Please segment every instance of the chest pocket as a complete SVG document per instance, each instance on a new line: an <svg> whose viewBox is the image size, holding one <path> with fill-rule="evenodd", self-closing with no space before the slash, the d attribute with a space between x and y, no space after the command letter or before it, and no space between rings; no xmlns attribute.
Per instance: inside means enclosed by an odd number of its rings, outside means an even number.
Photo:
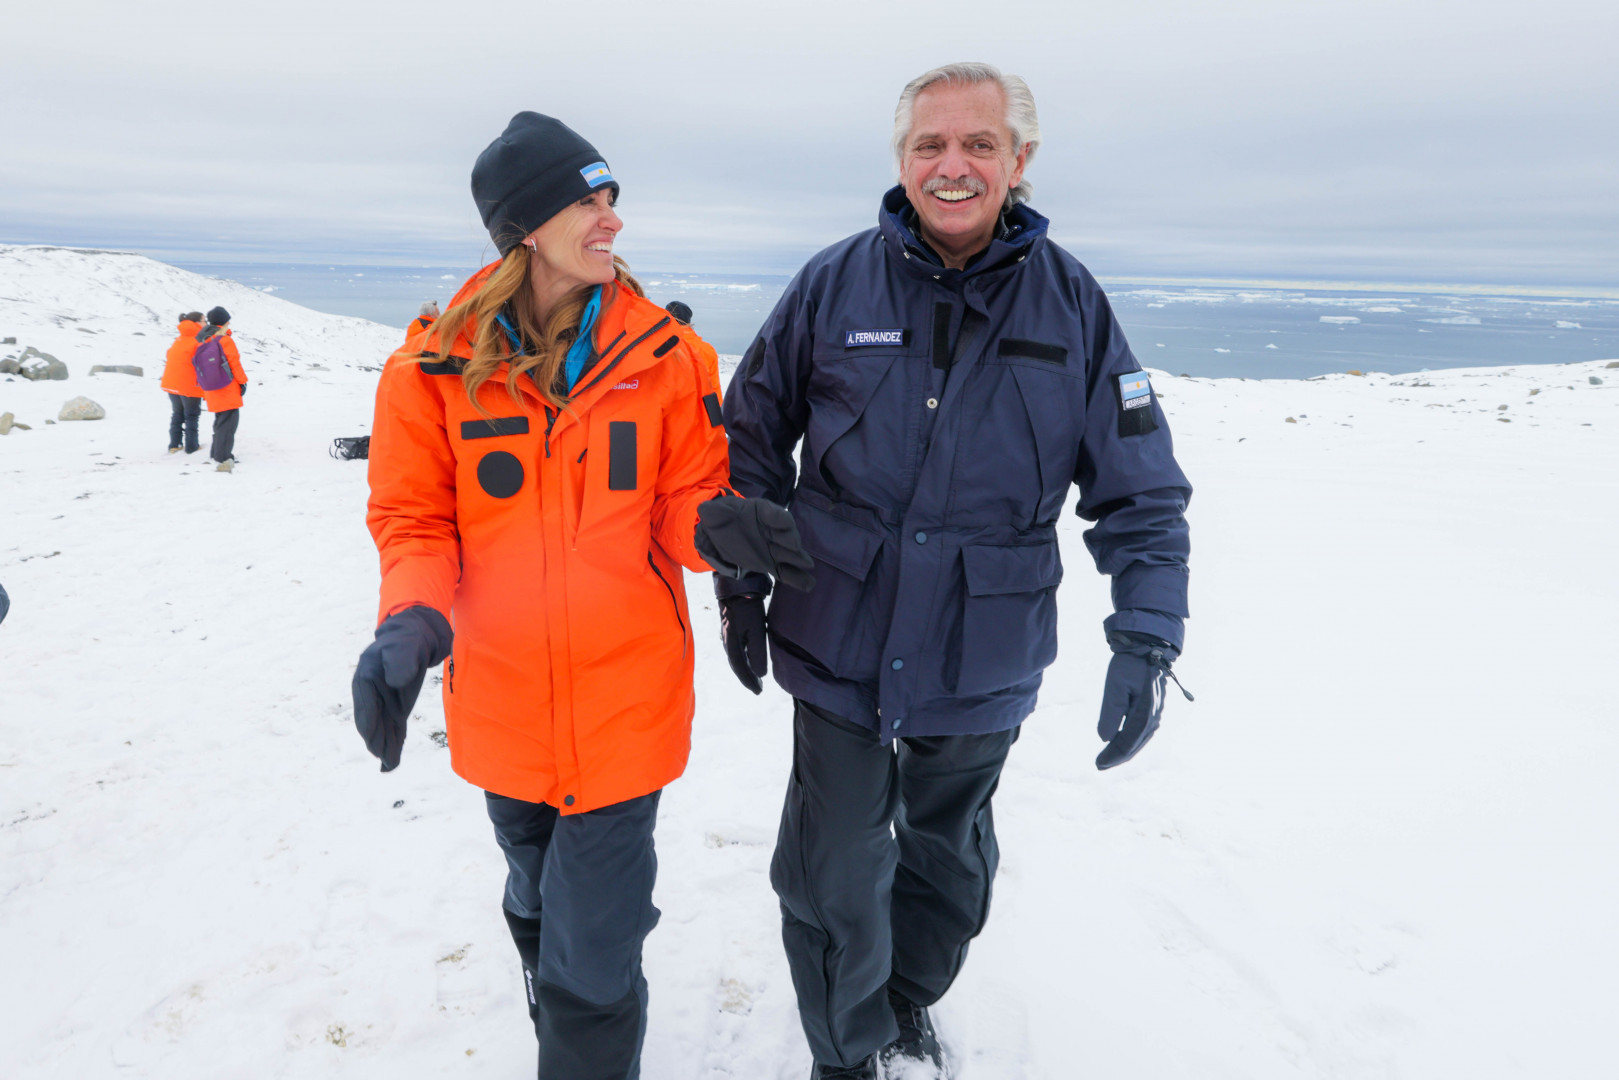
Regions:
<svg viewBox="0 0 1619 1080"><path fill-rule="evenodd" d="M522 490L526 477L521 459L500 444L479 443L477 447L466 447L466 452L457 456L476 458L476 477L478 485L486 495L496 499L509 499ZM509 436L526 436L530 430L528 416L485 418L463 421L458 428L463 443Z"/></svg>

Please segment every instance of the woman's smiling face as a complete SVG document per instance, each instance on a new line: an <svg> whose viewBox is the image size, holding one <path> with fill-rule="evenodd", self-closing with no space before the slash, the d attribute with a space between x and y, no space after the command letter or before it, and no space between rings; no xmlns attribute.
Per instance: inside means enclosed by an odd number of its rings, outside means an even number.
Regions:
<svg viewBox="0 0 1619 1080"><path fill-rule="evenodd" d="M536 281L545 283L545 291L557 296L582 286L606 284L614 279L613 243L623 224L615 210L616 195L612 187L603 187L563 209L525 239Z"/></svg>

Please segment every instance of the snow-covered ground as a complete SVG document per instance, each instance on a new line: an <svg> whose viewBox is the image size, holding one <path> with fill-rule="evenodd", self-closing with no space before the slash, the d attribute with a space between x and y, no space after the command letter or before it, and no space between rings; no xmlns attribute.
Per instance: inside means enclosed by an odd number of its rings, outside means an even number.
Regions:
<svg viewBox="0 0 1619 1080"><path fill-rule="evenodd" d="M1603 1078L1619 1075L1619 1050L1606 1026L1619 1009L1619 716L1612 659L1619 650L1619 372L1599 363L1262 382L1154 376L1195 486L1193 618L1180 673L1199 701L1172 700L1162 732L1136 762L1104 775L1092 768L1108 588L1086 559L1077 518L1064 522L1063 650L1007 767L996 808L1004 855L991 922L936 1016L963 1078ZM504 870L477 792L450 774L435 686L424 693L399 772L381 776L352 728L348 680L375 613L376 560L363 524L364 464L328 458L331 437L367 431L376 368L400 334L124 255L0 248L0 331L66 360L69 382L0 381L0 408L34 427L0 438L0 579L13 598L0 653L0 1077L532 1077L533 1043L499 901ZM647 944L653 1001L643 1074L649 1080L801 1078L809 1071L766 873L790 753L789 701L775 688L754 699L727 672L706 582L692 577L700 702L691 770L665 794L659 830L661 924ZM227 305L251 378L233 475L165 450L168 406L157 384L176 312ZM106 406L105 421L44 424L77 393ZM86 375L91 363L142 363L146 376Z"/></svg>

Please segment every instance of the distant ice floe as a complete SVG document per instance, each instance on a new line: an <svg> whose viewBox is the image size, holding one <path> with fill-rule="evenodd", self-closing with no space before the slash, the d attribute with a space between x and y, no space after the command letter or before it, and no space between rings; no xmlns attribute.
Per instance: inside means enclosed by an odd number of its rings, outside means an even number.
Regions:
<svg viewBox="0 0 1619 1080"><path fill-rule="evenodd" d="M1319 317L1320 323L1345 325L1350 324L1357 324L1361 321L1359 317L1355 316L1344 316L1324 315Z"/></svg>
<svg viewBox="0 0 1619 1080"><path fill-rule="evenodd" d="M1420 320L1427 323L1445 325L1481 325L1481 321L1477 316L1463 314L1446 317Z"/></svg>
<svg viewBox="0 0 1619 1080"><path fill-rule="evenodd" d="M1373 306L1360 309L1365 313L1373 313L1377 314L1390 313L1402 313L1404 309L1398 306Z"/></svg>
<svg viewBox="0 0 1619 1080"><path fill-rule="evenodd" d="M1273 343L1265 344L1265 348L1274 350L1279 349L1277 345Z"/></svg>
<svg viewBox="0 0 1619 1080"><path fill-rule="evenodd" d="M1227 348L1216 347L1214 350L1215 352L1224 354L1232 351Z"/></svg>
<svg viewBox="0 0 1619 1080"><path fill-rule="evenodd" d="M1555 322L1556 329L1582 329L1581 323L1573 321L1559 320Z"/></svg>

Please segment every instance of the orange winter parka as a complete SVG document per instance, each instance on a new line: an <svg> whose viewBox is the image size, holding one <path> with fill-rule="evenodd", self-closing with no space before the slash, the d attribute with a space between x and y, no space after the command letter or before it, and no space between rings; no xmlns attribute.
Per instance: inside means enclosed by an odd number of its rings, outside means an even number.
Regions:
<svg viewBox="0 0 1619 1080"><path fill-rule="evenodd" d="M570 404L560 412L548 407L528 374L519 379L520 403L507 392L505 363L477 392L486 416L468 400L460 370L473 345L464 335L446 349L433 332L391 356L380 378L369 455L368 525L381 553L381 619L416 604L432 607L451 619L455 643L442 682L452 768L467 781L494 793L580 813L657 791L685 771L694 709L694 646L681 569L710 570L693 546L698 505L727 490L729 466L720 408L715 350L652 303L609 284L593 331L599 359L580 379ZM496 267L478 273L452 302L461 303Z"/></svg>
<svg viewBox="0 0 1619 1080"><path fill-rule="evenodd" d="M410 344L412 340L430 328L436 320L428 316L418 316L406 327L406 345Z"/></svg>
<svg viewBox="0 0 1619 1080"><path fill-rule="evenodd" d="M167 351L164 371L160 385L165 392L187 397L202 397L204 393L197 384L195 370L191 362L198 343L196 338L203 325L194 321L181 321L178 325L178 335Z"/></svg>
<svg viewBox="0 0 1619 1080"><path fill-rule="evenodd" d="M241 363L239 351L231 336L231 332L228 328L217 332L224 334L221 348L228 361L234 380L220 389L201 391L210 414L241 408L243 404L242 389L248 381ZM205 339L206 328L193 343L193 350Z"/></svg>

